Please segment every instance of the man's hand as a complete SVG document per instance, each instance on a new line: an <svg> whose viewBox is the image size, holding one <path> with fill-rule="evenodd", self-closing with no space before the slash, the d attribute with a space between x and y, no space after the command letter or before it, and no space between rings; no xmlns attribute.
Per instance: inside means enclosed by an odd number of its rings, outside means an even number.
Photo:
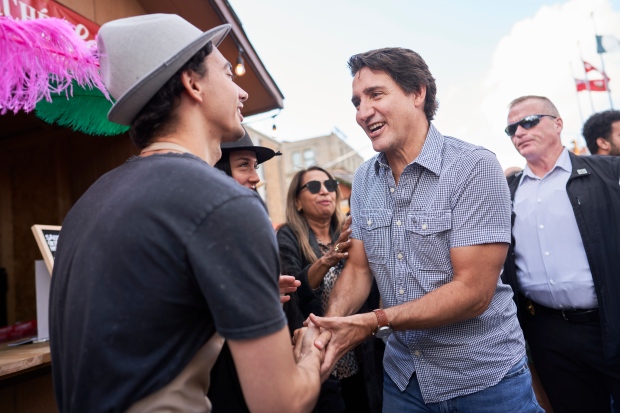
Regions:
<svg viewBox="0 0 620 413"><path fill-rule="evenodd" d="M296 280L294 276L286 275L280 275L279 279L280 301L283 304L291 299L287 294L294 293L301 284L300 280Z"/></svg>
<svg viewBox="0 0 620 413"><path fill-rule="evenodd" d="M325 357L321 366L321 376L328 375L333 369L337 361L353 348L370 336L377 326L376 316L372 313L367 313L344 317L318 317L310 313L310 324L314 324L321 327L321 332L327 331L331 332L331 338L329 344L322 340L322 335L314 341L314 345L320 349L326 349Z"/></svg>
<svg viewBox="0 0 620 413"><path fill-rule="evenodd" d="M295 330L293 338L294 347L293 351L296 364L303 358L318 352L321 365L323 363L326 352L325 347L329 342L332 335L329 330L320 330L319 327L310 322L309 322L307 327L305 327ZM321 382L324 382L328 377L331 371L330 370L325 374L321 368ZM322 343L322 348L315 345L316 341Z"/></svg>

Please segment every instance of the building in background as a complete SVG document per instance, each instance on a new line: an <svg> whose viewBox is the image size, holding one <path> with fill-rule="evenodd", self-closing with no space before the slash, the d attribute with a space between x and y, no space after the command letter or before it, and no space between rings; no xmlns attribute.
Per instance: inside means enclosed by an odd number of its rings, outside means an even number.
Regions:
<svg viewBox="0 0 620 413"><path fill-rule="evenodd" d="M275 226L281 223L285 222L285 204L287 187L284 182L284 176L282 156L276 156L271 159L261 164L258 170L258 174L261 180L257 189L259 194L267 206L270 218ZM247 131L255 145L263 146L271 149L277 152L282 152L282 144L276 140L263 134L248 126L244 125Z"/></svg>
<svg viewBox="0 0 620 413"><path fill-rule="evenodd" d="M291 142L284 141L281 146L284 175L284 182L287 189L294 174L298 171L314 165L322 167L334 175L339 182L343 197L343 203L341 207L344 212L348 212L353 175L364 160L346 141L346 136L337 130L328 135Z"/></svg>

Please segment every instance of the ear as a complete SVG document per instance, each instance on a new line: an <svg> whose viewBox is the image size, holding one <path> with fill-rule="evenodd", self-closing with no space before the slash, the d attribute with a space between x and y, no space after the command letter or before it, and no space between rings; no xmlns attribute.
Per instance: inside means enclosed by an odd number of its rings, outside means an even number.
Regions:
<svg viewBox="0 0 620 413"><path fill-rule="evenodd" d="M185 90L191 99L195 99L197 101L202 102L203 98L202 93L202 85L198 82L199 78L196 73L190 70L187 70L181 73L181 81L183 85Z"/></svg>
<svg viewBox="0 0 620 413"><path fill-rule="evenodd" d="M302 208L299 201L297 199L295 202L295 205L297 212L301 212Z"/></svg>
<svg viewBox="0 0 620 413"><path fill-rule="evenodd" d="M555 120L556 127L559 134L563 129L563 121L561 117L557 117Z"/></svg>
<svg viewBox="0 0 620 413"><path fill-rule="evenodd" d="M599 149L597 152L597 154L607 155L611 149L611 143L607 140L601 137L598 137L596 141L597 145Z"/></svg>
<svg viewBox="0 0 620 413"><path fill-rule="evenodd" d="M426 92L426 87L421 85L419 91L413 93L415 97L414 99L414 103L416 107L424 106L425 102Z"/></svg>

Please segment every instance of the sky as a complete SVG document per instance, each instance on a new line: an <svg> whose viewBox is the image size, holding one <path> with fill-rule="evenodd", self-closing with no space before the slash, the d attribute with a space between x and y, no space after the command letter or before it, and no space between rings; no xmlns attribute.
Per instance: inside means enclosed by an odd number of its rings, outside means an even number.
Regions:
<svg viewBox="0 0 620 413"><path fill-rule="evenodd" d="M351 55L377 48L398 46L414 50L424 58L436 80L439 109L433 122L440 132L487 148L494 152L503 167L523 166L525 162L504 132L508 103L516 97L532 94L547 96L555 103L564 121L563 143L571 149L576 139L579 146L586 146L581 134L582 123L593 113L611 108L610 98L607 92L576 93L574 78L585 78L582 59L601 69L601 56L596 53L595 33L620 37L620 0L574 0L562 1L524 0L508 2L493 0L450 1L446 0L314 0L310 2L279 0L229 0L257 53L285 97L283 110L272 120L275 111L246 118L246 124L270 136L274 122L277 126L276 139L290 141L326 135L337 129L346 137L346 142L367 160L375 154L367 137L355 121L355 110L351 102L351 76L345 64ZM620 52L603 54L614 109L620 108L620 56ZM589 72L589 79L603 78L601 74Z"/></svg>

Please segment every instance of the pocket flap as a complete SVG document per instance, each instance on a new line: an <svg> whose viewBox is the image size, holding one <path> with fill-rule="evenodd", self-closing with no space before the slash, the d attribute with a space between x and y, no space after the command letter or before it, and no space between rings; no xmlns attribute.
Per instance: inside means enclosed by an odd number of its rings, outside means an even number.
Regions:
<svg viewBox="0 0 620 413"><path fill-rule="evenodd" d="M442 210L438 211L416 211L408 215L407 229L421 235L426 235L446 231L451 229L452 219L450 210Z"/></svg>
<svg viewBox="0 0 620 413"><path fill-rule="evenodd" d="M361 218L360 227L367 230L372 230L378 228L384 227L390 225L392 220L392 211L385 209L374 209L372 210L362 210L360 214Z"/></svg>

